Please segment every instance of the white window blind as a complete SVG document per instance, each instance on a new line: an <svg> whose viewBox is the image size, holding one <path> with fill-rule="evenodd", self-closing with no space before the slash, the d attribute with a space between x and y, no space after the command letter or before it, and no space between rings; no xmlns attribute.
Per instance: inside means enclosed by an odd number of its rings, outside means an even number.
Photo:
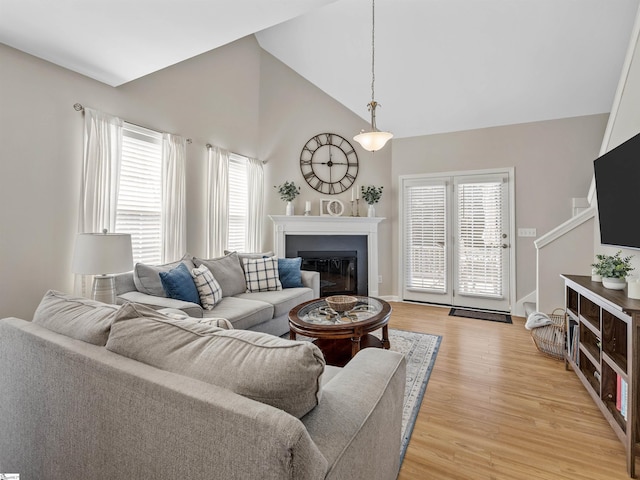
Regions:
<svg viewBox="0 0 640 480"><path fill-rule="evenodd" d="M458 263L458 283L459 293L465 295L475 295L487 297L502 297L503 273L502 239L503 227L502 223L503 181L492 181L480 183L457 183L457 227Z"/></svg>
<svg viewBox="0 0 640 480"><path fill-rule="evenodd" d="M231 154L229 160L229 187L228 244L228 249L242 252L246 252L246 247L248 204L248 192L247 187L248 183L246 158L235 154Z"/></svg>
<svg viewBox="0 0 640 480"><path fill-rule="evenodd" d="M161 228L162 137L161 133L125 123L123 128L122 159L116 221L116 232L132 234L133 261L149 264L159 264L161 260L162 233Z"/></svg>
<svg viewBox="0 0 640 480"><path fill-rule="evenodd" d="M405 230L404 234L405 248L405 289L414 290L429 291L439 293L445 293L447 288L446 239L447 224L446 199L446 183L441 184L406 186L404 192L404 218Z"/></svg>

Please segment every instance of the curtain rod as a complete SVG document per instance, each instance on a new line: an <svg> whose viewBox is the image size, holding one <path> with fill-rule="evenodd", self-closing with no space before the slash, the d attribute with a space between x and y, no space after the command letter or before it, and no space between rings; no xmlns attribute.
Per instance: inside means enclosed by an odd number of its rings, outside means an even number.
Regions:
<svg viewBox="0 0 640 480"><path fill-rule="evenodd" d="M249 158L248 156L231 151L228 152L234 155L237 155L242 157ZM208 150L214 147L213 146L213 145L209 143L208 142L205 146L207 149ZM264 160L263 159L262 163L265 164L268 162Z"/></svg>
<svg viewBox="0 0 640 480"><path fill-rule="evenodd" d="M73 107L76 111L83 112L84 112L84 109L83 105L79 103L74 103ZM127 121L125 122L134 125L138 127L143 128L150 130L157 131L157 129L151 128L131 122ZM186 143L190 144L192 143L192 139L188 138L187 137L186 142Z"/></svg>

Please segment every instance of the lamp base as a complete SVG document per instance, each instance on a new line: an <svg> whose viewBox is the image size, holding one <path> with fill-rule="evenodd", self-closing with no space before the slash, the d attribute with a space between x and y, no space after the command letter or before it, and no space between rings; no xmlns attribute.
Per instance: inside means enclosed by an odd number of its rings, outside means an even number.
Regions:
<svg viewBox="0 0 640 480"><path fill-rule="evenodd" d="M94 277L92 291L92 298L97 301L110 304L116 304L115 285L115 277L112 275L96 275Z"/></svg>

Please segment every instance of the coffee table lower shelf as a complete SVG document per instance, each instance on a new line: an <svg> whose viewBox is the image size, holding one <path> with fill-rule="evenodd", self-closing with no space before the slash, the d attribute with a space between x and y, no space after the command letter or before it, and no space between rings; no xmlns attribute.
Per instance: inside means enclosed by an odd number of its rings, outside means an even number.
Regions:
<svg viewBox="0 0 640 480"><path fill-rule="evenodd" d="M352 357L352 340L348 338L344 339L316 339L312 342L317 345L323 353L327 364L330 365L342 367L348 363ZM381 340L372 334L367 334L360 338L360 350L371 347L376 348L384 348Z"/></svg>

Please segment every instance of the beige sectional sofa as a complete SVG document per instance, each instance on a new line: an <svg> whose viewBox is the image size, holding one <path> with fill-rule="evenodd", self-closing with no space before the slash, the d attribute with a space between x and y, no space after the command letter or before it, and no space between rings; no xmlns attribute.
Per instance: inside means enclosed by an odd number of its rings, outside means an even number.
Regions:
<svg viewBox="0 0 640 480"><path fill-rule="evenodd" d="M364 349L343 368L326 366L319 348L309 342L291 341L258 332L222 329L210 325L216 321L169 317L145 306L131 303L118 307L51 291L43 299L31 322L15 318L0 319L0 471L20 473L22 478L56 480L133 478L140 480L164 478L244 480L365 479L395 479L398 473L405 374L404 356L384 349Z"/></svg>
<svg viewBox="0 0 640 480"><path fill-rule="evenodd" d="M294 307L306 301L320 297L320 280L318 272L300 271L302 287L278 290L247 293L242 264L242 258L253 258L271 255L271 253L245 255L230 252L223 257L212 259L203 259L195 258L187 254L181 261L191 269L204 263L208 266L222 287L222 300L211 310L205 310L199 304L166 297L159 276L159 272L167 271L175 267L179 262L156 266L137 264L133 272L116 275L116 285L117 303L122 304L130 301L147 305L157 309L170 308L182 310L193 318L216 317L228 319L236 329L253 330L280 336L288 332L288 312Z"/></svg>

